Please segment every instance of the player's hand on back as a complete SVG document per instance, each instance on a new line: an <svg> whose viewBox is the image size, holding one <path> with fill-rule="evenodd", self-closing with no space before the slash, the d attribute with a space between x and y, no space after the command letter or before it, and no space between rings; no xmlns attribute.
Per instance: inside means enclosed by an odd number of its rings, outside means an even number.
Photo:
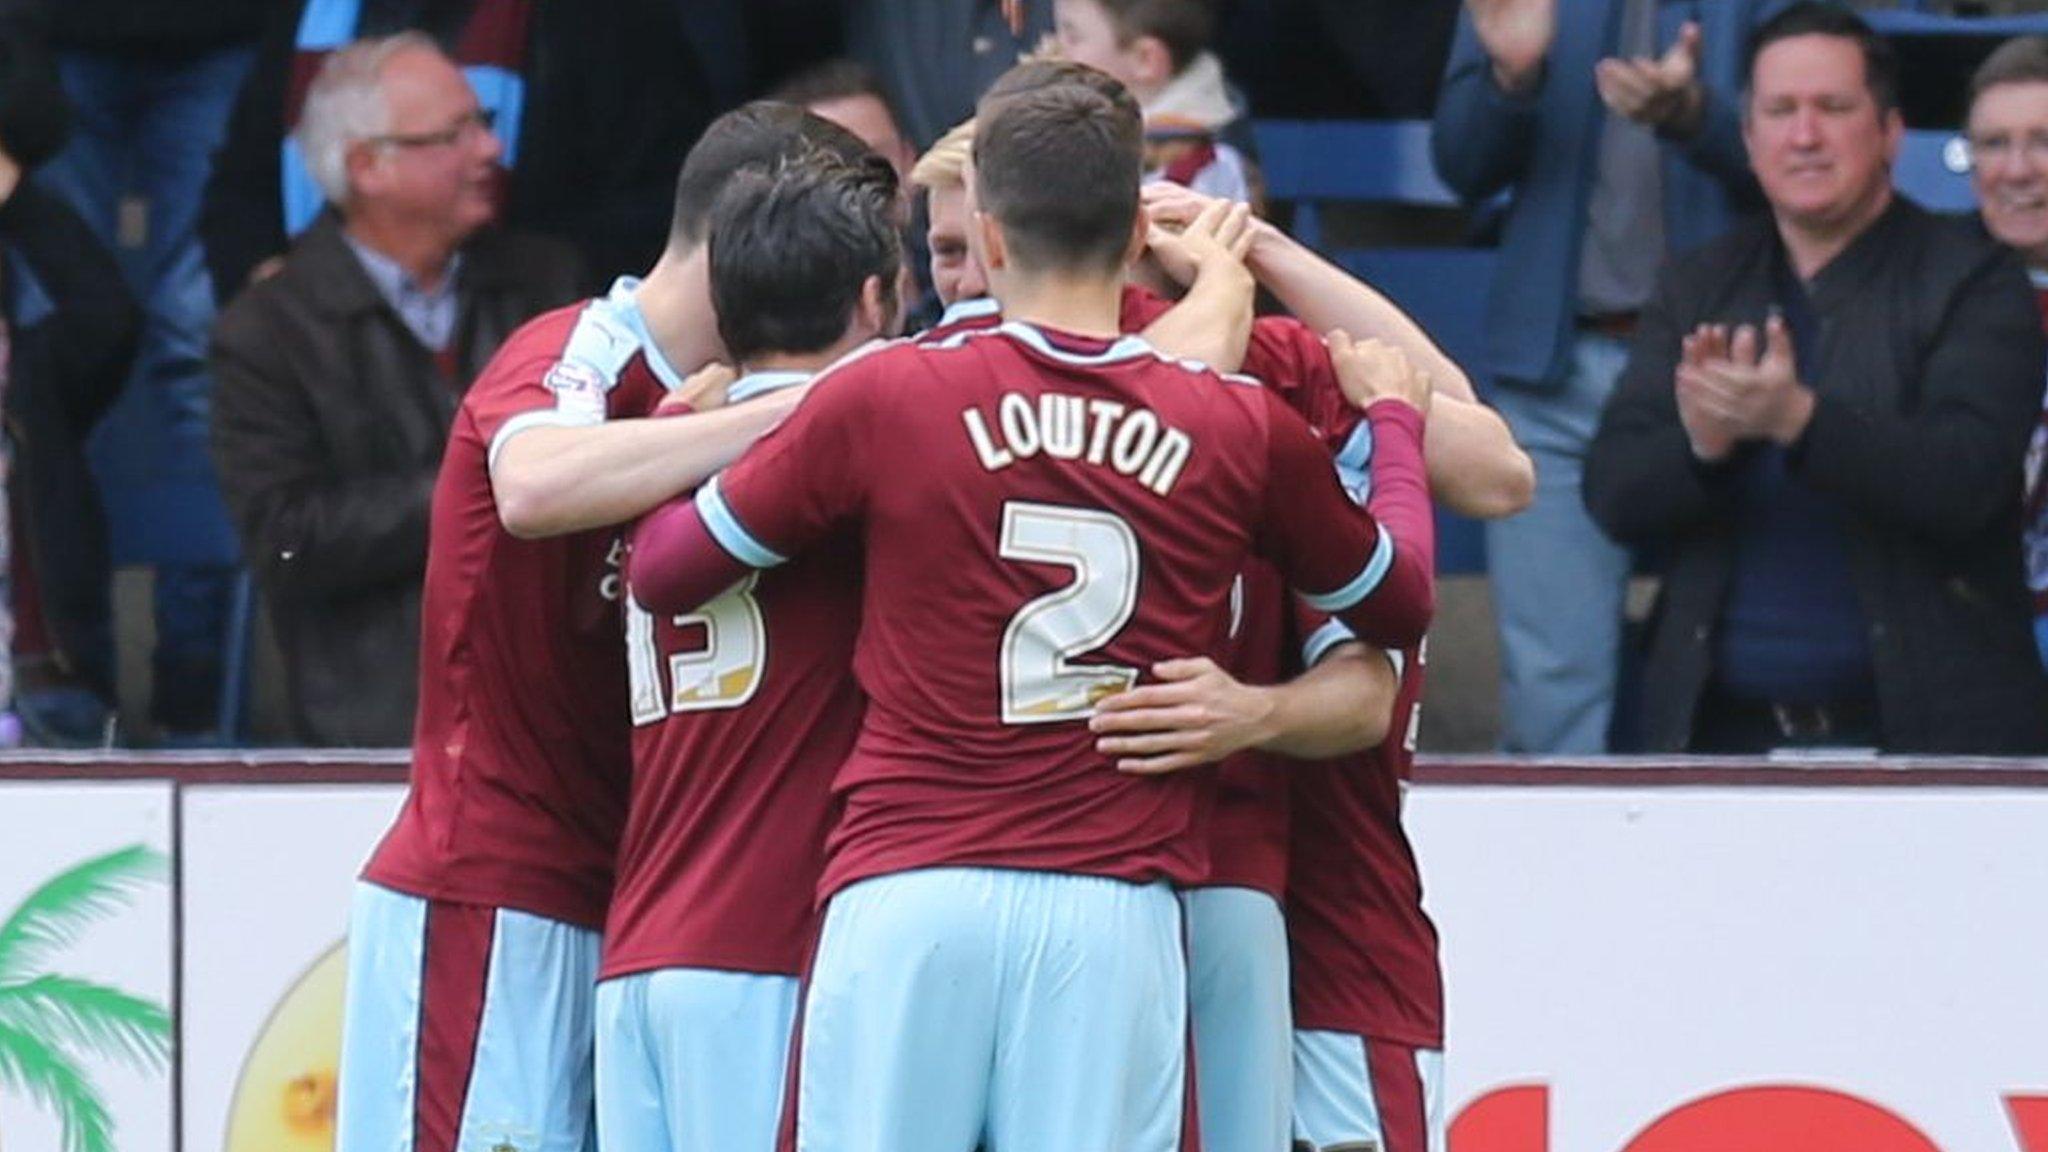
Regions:
<svg viewBox="0 0 2048 1152"><path fill-rule="evenodd" d="M656 411L657 415L666 414L678 407L700 412L723 407L728 401L728 390L737 378L737 374L731 366L718 362L713 362L702 367L685 379L681 387L675 390L662 400Z"/></svg>
<svg viewBox="0 0 2048 1152"><path fill-rule="evenodd" d="M1390 399L1404 403L1426 416L1430 408L1432 389L1428 373L1418 367L1399 349L1374 337L1355 341L1342 329L1329 332L1326 341L1341 389L1353 406L1363 409L1378 401Z"/></svg>
<svg viewBox="0 0 2048 1152"><path fill-rule="evenodd" d="M1097 751L1113 758L1118 771L1154 776L1212 763L1267 739L1274 706L1267 691L1241 683L1207 657L1163 661L1152 667L1158 682L1120 692L1099 702L1089 728L1098 735Z"/></svg>

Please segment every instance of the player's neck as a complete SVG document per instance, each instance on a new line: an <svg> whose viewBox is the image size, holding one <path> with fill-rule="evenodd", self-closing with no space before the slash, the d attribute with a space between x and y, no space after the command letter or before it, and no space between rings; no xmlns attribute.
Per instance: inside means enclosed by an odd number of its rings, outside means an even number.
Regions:
<svg viewBox="0 0 2048 1152"><path fill-rule="evenodd" d="M1121 278L1095 275L1054 274L1024 275L1012 271L992 287L992 294L1001 302L1003 319L1083 335L1107 337L1120 336Z"/></svg>
<svg viewBox="0 0 2048 1152"><path fill-rule="evenodd" d="M720 357L723 351L717 340L716 314L711 309L708 279L707 250L701 245L692 252L681 256L671 251L665 252L637 289L635 298L645 323L663 358L679 372L689 373Z"/></svg>
<svg viewBox="0 0 2048 1152"><path fill-rule="evenodd" d="M762 353L746 359L739 365L742 375L752 375L766 373L800 373L808 375L816 374L837 359L841 352L834 349L820 352L804 353Z"/></svg>

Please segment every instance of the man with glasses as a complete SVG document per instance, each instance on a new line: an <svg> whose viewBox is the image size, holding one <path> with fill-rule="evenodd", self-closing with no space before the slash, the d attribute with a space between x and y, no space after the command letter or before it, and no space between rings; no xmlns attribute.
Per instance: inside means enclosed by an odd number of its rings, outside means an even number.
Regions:
<svg viewBox="0 0 2048 1152"><path fill-rule="evenodd" d="M2015 250L2026 264L2044 322L2048 327L2048 37L2030 36L2009 41L1991 54L1973 77L1967 127L1974 184L1983 224L1992 237ZM2026 456L2023 541L2036 644L2044 662L2048 664L2048 484L2043 483L2043 462L2048 456L2048 406L2044 406Z"/></svg>
<svg viewBox="0 0 2048 1152"><path fill-rule="evenodd" d="M510 332L530 316L575 299L579 269L572 253L556 242L489 231L496 210L499 143L463 74L425 36L410 33L358 43L330 56L309 92L297 137L331 205L290 251L281 274L245 292L221 317L212 353L217 379L213 435L222 484L250 564L268 597L286 663L294 739L316 745L403 745L410 737L415 706L421 582L426 559L430 496L451 421L465 388Z"/></svg>

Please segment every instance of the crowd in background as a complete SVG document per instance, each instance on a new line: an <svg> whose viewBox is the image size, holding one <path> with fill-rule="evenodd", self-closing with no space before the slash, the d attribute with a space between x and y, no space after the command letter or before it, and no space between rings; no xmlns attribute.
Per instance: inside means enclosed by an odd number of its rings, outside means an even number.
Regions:
<svg viewBox="0 0 2048 1152"><path fill-rule="evenodd" d="M1434 118L1435 169L1467 201L1504 202L1482 362L1467 365L1538 466L1534 505L1486 529L1501 656L1502 744L1509 752L1737 751L1798 744L1917 751L2048 752L2048 557L2041 490L2043 325L2048 319L2048 44L2020 40L1986 61L1968 98L1981 221L1935 220L1889 192L1903 61L1850 17L1792 34L1846 39L1854 53L1794 59L1767 115L1745 63L1751 37L1789 5L1638 0L1026 0L551 3L547 0L0 1L0 204L8 439L8 697L0 741L86 747L116 739L112 566L141 552L153 563L149 723L119 736L174 745L226 741L221 695L239 572L252 574L284 659L290 743L397 746L409 742L429 501L461 390L517 324L649 268L663 247L679 158L717 113L762 94L804 105L852 130L904 175L1020 54L1050 45L1123 81L1146 109L1149 175L1236 200L1261 197L1251 117ZM913 221L903 292L936 317L930 274L957 254L926 250L923 218ZM1661 574L1661 595L1639 645L1624 640L1624 592L1632 570Z"/></svg>

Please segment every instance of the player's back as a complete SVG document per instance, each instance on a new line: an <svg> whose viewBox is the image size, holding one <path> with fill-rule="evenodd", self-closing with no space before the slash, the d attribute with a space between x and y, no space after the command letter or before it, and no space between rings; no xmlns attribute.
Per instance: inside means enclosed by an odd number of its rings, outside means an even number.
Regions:
<svg viewBox="0 0 2048 1152"><path fill-rule="evenodd" d="M625 617L633 727L633 779L626 828L620 846L618 887L607 923L602 978L661 968L687 967L798 975L813 926L813 901L832 815L831 784L854 744L866 702L849 669L860 621L859 553L841 540L759 573L692 613L655 616L628 597Z"/></svg>
<svg viewBox="0 0 2048 1152"><path fill-rule="evenodd" d="M434 492L422 610L421 684L411 788L405 808L365 870L366 879L417 895L521 910L589 927L601 926L613 878L612 859L624 813L629 757L623 657L616 617L619 554L615 531L607 528L540 540L515 539L502 527L490 478L493 449L523 424L596 423L611 414L645 410L660 387L601 298L542 315L515 332L473 384L457 414Z"/></svg>
<svg viewBox="0 0 2048 1152"><path fill-rule="evenodd" d="M1206 773L1154 778L1120 774L1097 752L1085 722L1096 699L1134 684L1155 661L1211 648L1225 625L1230 584L1246 555L1266 496L1269 410L1259 387L1161 356L1141 341L1088 339L1014 323L875 356L864 372L873 429L890 447L869 483L865 536L868 578L857 667L872 702L856 753L839 780L847 811L833 839L826 891L870 874L939 864L974 864L1186 882L1203 874L1203 845L1185 834L1207 801Z"/></svg>
<svg viewBox="0 0 2048 1152"><path fill-rule="evenodd" d="M1374 749L1294 768L1290 837L1288 921L1298 1028L1352 1032L1429 1049L1443 1046L1443 991L1436 930L1423 908L1420 874L1402 823L1403 789L1413 759L1417 717L1425 673L1423 648L1403 653L1401 682L1388 737Z"/></svg>

